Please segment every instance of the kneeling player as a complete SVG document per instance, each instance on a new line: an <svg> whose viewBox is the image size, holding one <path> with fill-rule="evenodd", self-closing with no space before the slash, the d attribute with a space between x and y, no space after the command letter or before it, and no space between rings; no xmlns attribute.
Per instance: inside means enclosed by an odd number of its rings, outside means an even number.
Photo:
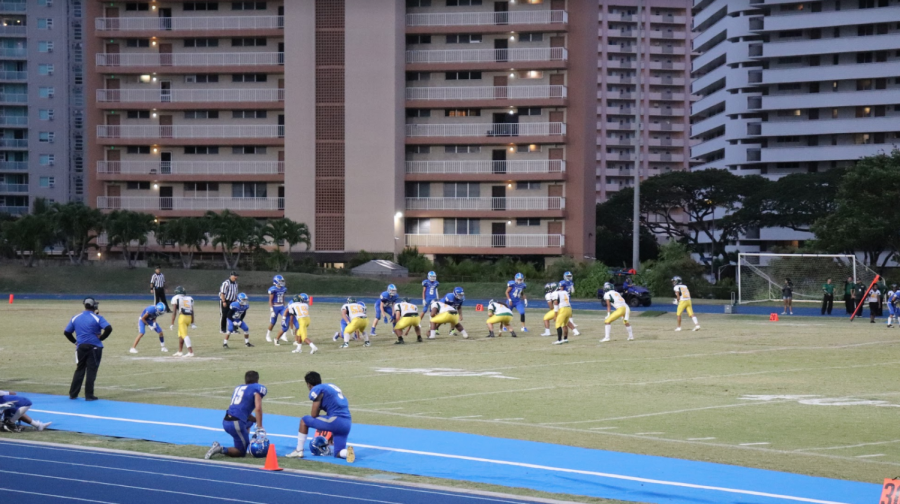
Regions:
<svg viewBox="0 0 900 504"><path fill-rule="evenodd" d="M53 423L51 422L43 423L28 416L26 413L33 404L28 398L18 395L14 392L0 390L0 431L11 432L21 432L21 427L18 426L18 422L23 422L30 425L39 431L43 431L47 427Z"/></svg>
<svg viewBox="0 0 900 504"><path fill-rule="evenodd" d="M488 305L488 309L489 317L486 323L489 330L488 338L494 338L494 324L499 323L501 328L510 326L512 319L512 311L505 303L496 301L492 299ZM517 337L516 332L511 330L511 337Z"/></svg>
<svg viewBox="0 0 900 504"><path fill-rule="evenodd" d="M310 392L308 397L313 401L311 415L305 416L300 420L297 449L286 456L292 458L303 458L307 435L311 427L316 431L329 432L333 437L333 457L346 459L350 463L355 462L355 455L353 447L347 445L347 439L352 426L352 422L347 399L336 385L328 383L323 384L320 376L317 372L311 371L305 375L305 381ZM320 417L322 409L327 412L328 417ZM311 449L315 446L310 442Z"/></svg>
<svg viewBox="0 0 900 504"><path fill-rule="evenodd" d="M223 343L223 348L229 348L228 343L230 336L238 330L242 330L244 334L245 347L254 347L249 341L249 328L244 319L249 308L249 303L248 296L244 293L239 293L236 301L231 304L229 308L229 312L227 316L227 333Z"/></svg>
<svg viewBox="0 0 900 504"><path fill-rule="evenodd" d="M608 282L604 284L604 299L606 304L608 315L605 321L605 337L599 342L606 342L610 341L611 331L611 323L617 319L622 318L628 334L628 341L633 340L633 335L632 328L629 321L630 315L630 309L627 303L621 295L617 292L612 284Z"/></svg>
<svg viewBox="0 0 900 504"><path fill-rule="evenodd" d="M178 325L179 347L178 352L172 355L179 357L194 357L190 336L188 334L188 327L195 330L194 317L193 298L187 295L184 287L178 286L175 290L175 295L172 300L172 305L173 309L171 330L174 326L176 315L178 313ZM185 346L187 349L187 354L182 353Z"/></svg>
<svg viewBox="0 0 900 504"><path fill-rule="evenodd" d="M430 330L429 339L435 339L437 328L443 324L450 324L452 328L457 329L464 338L468 338L468 334L460 322L459 316L457 311L453 306L440 301L434 301L431 306Z"/></svg>
<svg viewBox="0 0 900 504"><path fill-rule="evenodd" d="M263 424L262 400L267 393L266 387L258 383L260 374L253 370L245 372L245 384L235 388L230 404L223 421L223 429L233 437L234 447L225 447L215 441L204 457L208 459L217 454L222 454L229 457L238 458L246 456L250 443L250 428L255 422L257 433L264 433Z"/></svg>
<svg viewBox="0 0 900 504"><path fill-rule="evenodd" d="M164 303L157 303L156 305L145 308L140 315L138 324L139 328L139 333L128 353L138 354L136 347L145 333L147 327L158 333L161 347L161 352L169 352L165 346L163 331L157 322L157 317L166 312L166 306Z"/></svg>
<svg viewBox="0 0 900 504"><path fill-rule="evenodd" d="M310 346L310 354L315 354L317 351L317 346L308 338L308 328L311 322L309 311L309 296L304 293L295 296L288 308L290 317L296 322L297 326L295 341L295 349L291 353L302 353L302 344L305 343Z"/></svg>
<svg viewBox="0 0 900 504"><path fill-rule="evenodd" d="M423 342L420 329L421 319L417 310L417 306L411 303L409 298L405 298L401 301L396 303L393 308L394 332L398 339L394 344L404 344L403 333L403 329L409 330L409 328L414 329L417 336L417 342Z"/></svg>

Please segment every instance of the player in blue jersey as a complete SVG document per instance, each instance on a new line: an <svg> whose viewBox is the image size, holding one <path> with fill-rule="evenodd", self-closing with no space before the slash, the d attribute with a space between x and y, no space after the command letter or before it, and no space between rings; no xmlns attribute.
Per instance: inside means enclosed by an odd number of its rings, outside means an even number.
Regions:
<svg viewBox="0 0 900 504"><path fill-rule="evenodd" d="M352 424L348 402L340 388L333 384L327 383L323 384L321 377L317 372L311 371L305 375L305 381L310 392L308 397L313 401L311 415L305 416L300 420L297 449L286 456L292 458L303 458L307 435L310 428L315 430L332 434L333 448L329 446L325 453L317 453L317 447L313 454L326 455L330 450L334 457L346 459L348 463L352 463L356 460L353 446L347 446L347 440ZM327 412L327 416L320 416L323 409ZM310 448L314 450L314 443L310 443Z"/></svg>
<svg viewBox="0 0 900 504"><path fill-rule="evenodd" d="M422 290L423 315L423 319L426 312L430 312L430 307L432 303L440 298L438 288L440 284L434 271L429 271L426 279L422 281L423 291Z"/></svg>
<svg viewBox="0 0 900 504"><path fill-rule="evenodd" d="M897 283L891 286L891 291L887 299L887 304L889 311L889 315L887 319L887 327L892 327L894 322L898 322L900 325L900 320L898 320L898 315L900 315L900 291L897 287Z"/></svg>
<svg viewBox="0 0 900 504"><path fill-rule="evenodd" d="M158 333L161 347L161 352L169 352L165 346L163 330L157 322L157 318L166 311L166 306L163 302L158 304L149 306L142 311L138 321L139 333L128 353L134 354L138 353L136 347L145 333L148 327Z"/></svg>
<svg viewBox="0 0 900 504"><path fill-rule="evenodd" d="M453 307L456 310L459 317L460 324L463 320L462 307L464 303L465 299L464 291L462 287L455 287L451 293L449 293L443 298L442 302ZM452 336L460 334L455 328L452 328L449 334Z"/></svg>
<svg viewBox="0 0 900 504"><path fill-rule="evenodd" d="M30 425L38 431L42 431L47 427L53 422L41 422L30 417L26 413L31 407L33 403L28 398L16 394L16 392L0 390L0 432L21 432L20 422Z"/></svg>
<svg viewBox="0 0 900 504"><path fill-rule="evenodd" d="M244 334L245 347L255 347L249 341L249 328L244 319L249 308L249 301L248 296L244 293L239 293L235 302L231 303L227 316L227 332L223 344L223 348L229 348L228 343L230 336L239 330L242 330Z"/></svg>
<svg viewBox="0 0 900 504"><path fill-rule="evenodd" d="M564 287L564 289L570 296L574 296L574 286L573 275L570 271L566 271L563 275L563 280L557 285ZM571 328L575 328L578 326L574 322L574 318L570 316L569 320ZM579 335L578 331L576 330L574 335Z"/></svg>
<svg viewBox="0 0 900 504"><path fill-rule="evenodd" d="M371 334L372 336L376 335L376 328L380 320L383 318L385 323L390 323L393 319L393 307L399 300L396 286L393 284L389 284L386 291L382 292L379 299L376 303L376 315L371 328Z"/></svg>
<svg viewBox="0 0 900 504"><path fill-rule="evenodd" d="M268 290L268 299L270 310L270 321L266 335L266 341L271 343L273 341L271 337L271 332L275 325L280 315L284 324L287 314L287 304L286 300L287 294L286 282L282 275L277 275L273 277L273 285ZM289 340L282 333L282 340L286 342Z"/></svg>
<svg viewBox="0 0 900 504"><path fill-rule="evenodd" d="M507 305L512 308L514 307L520 315L520 320L522 324L522 332L528 332L525 322L525 311L528 304L526 296L524 292L527 286L524 280L524 275L521 273L517 273L512 281L508 282L506 291Z"/></svg>
<svg viewBox="0 0 900 504"><path fill-rule="evenodd" d="M233 437L234 447L226 447L215 441L205 456L207 460L218 453L229 457L238 458L246 456L250 443L250 428L255 422L257 434L264 434L262 402L267 393L267 388L259 383L259 374L253 370L245 372L245 384L235 388L231 401L222 424L225 431Z"/></svg>

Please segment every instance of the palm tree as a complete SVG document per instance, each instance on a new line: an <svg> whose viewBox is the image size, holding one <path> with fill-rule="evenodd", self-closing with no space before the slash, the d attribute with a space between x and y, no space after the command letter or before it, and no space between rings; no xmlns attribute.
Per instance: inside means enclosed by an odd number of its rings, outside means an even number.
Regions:
<svg viewBox="0 0 900 504"><path fill-rule="evenodd" d="M293 245L302 243L306 245L306 250L309 250L311 243L310 234L307 225L303 223L299 223L287 218L282 218L270 220L266 223L264 233L273 240L276 246L275 252L278 256L275 262L276 270L280 272L286 270L292 261L290 255ZM282 242L286 245L285 252L282 254L279 247Z"/></svg>
<svg viewBox="0 0 900 504"><path fill-rule="evenodd" d="M67 204L55 203L51 208L54 226L72 264L81 265L86 258L88 250L96 246L93 240L102 233L104 226L104 216L101 211L77 202L65 203Z"/></svg>
<svg viewBox="0 0 900 504"><path fill-rule="evenodd" d="M201 247L209 242L206 230L208 226L208 219L199 217L186 217L167 221L161 224L158 236L159 242L166 246L170 244L176 247L184 269L191 269L194 253L201 251Z"/></svg>
<svg viewBox="0 0 900 504"><path fill-rule="evenodd" d="M242 251L251 243L257 221L251 218L241 216L226 209L219 213L209 211L206 215L211 242L214 247L221 247L226 269L236 269L240 260Z"/></svg>
<svg viewBox="0 0 900 504"><path fill-rule="evenodd" d="M136 252L147 243L148 236L156 227L154 215L126 210L116 210L107 215L105 223L109 241L107 250L119 245L122 249L124 258L129 268L135 268ZM138 249L133 255L131 245L136 242Z"/></svg>

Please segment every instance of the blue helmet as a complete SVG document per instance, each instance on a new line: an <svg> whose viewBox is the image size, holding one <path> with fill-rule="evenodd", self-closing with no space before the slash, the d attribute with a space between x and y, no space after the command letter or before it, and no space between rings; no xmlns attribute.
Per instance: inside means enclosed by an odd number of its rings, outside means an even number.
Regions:
<svg viewBox="0 0 900 504"><path fill-rule="evenodd" d="M462 287L455 287L453 291L455 298L461 300L465 300L465 296L464 291Z"/></svg>
<svg viewBox="0 0 900 504"><path fill-rule="evenodd" d="M309 297L307 294L303 293L302 292L299 296L300 301L303 303L309 303Z"/></svg>
<svg viewBox="0 0 900 504"><path fill-rule="evenodd" d="M573 279L573 274L569 271L567 271L563 274L564 280L571 282Z"/></svg>
<svg viewBox="0 0 900 504"><path fill-rule="evenodd" d="M364 311L367 309L366 305L363 301L359 301L358 304L362 307Z"/></svg>
<svg viewBox="0 0 900 504"><path fill-rule="evenodd" d="M248 296L244 293L243 292L238 294L237 299L240 305L246 305L249 303Z"/></svg>
<svg viewBox="0 0 900 504"><path fill-rule="evenodd" d="M325 436L316 436L311 440L309 442L309 448L311 453L315 456L325 456L330 455L332 451L332 447Z"/></svg>
<svg viewBox="0 0 900 504"><path fill-rule="evenodd" d="M524 275L521 273L517 273L514 278L516 283L519 284L524 283Z"/></svg>
<svg viewBox="0 0 900 504"><path fill-rule="evenodd" d="M397 293L397 289L395 285L394 284L390 284L387 286L387 290L390 295L396 295Z"/></svg>
<svg viewBox="0 0 900 504"><path fill-rule="evenodd" d="M273 284L276 286L280 287L284 287L285 285L285 280L283 276L281 275L277 275L273 277Z"/></svg>
<svg viewBox="0 0 900 504"><path fill-rule="evenodd" d="M166 305L164 303L160 302L155 305L155 307L157 314L161 314L165 313L166 309Z"/></svg>
<svg viewBox="0 0 900 504"><path fill-rule="evenodd" d="M262 458L266 457L270 443L264 430L259 429L252 435L248 451L254 458Z"/></svg>
<svg viewBox="0 0 900 504"><path fill-rule="evenodd" d="M435 281L436 279L436 273L433 271L429 271L427 275L427 279L431 281Z"/></svg>

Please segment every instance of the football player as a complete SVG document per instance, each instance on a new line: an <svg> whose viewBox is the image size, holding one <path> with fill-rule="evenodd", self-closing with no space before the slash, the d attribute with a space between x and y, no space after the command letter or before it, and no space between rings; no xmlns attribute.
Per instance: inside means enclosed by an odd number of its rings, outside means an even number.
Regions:
<svg viewBox="0 0 900 504"><path fill-rule="evenodd" d="M169 352L165 346L163 330L157 322L157 318L165 312L167 306L163 303L157 303L156 305L152 305L144 309L141 314L138 321L139 333L128 353L134 354L138 353L136 347L145 333L147 327L158 333L161 348L161 352Z"/></svg>
<svg viewBox="0 0 900 504"><path fill-rule="evenodd" d="M235 388L230 404L223 421L223 429L233 437L234 447L225 447L215 441L204 457L208 460L215 455L220 454L234 458L242 458L246 455L250 445L250 428L255 422L257 434L264 434L262 402L267 393L267 388L259 383L259 374L253 370L245 372L245 384Z"/></svg>
<svg viewBox="0 0 900 504"><path fill-rule="evenodd" d="M564 285L559 285L557 289L552 295L554 314L555 312L555 324L558 340L552 344L563 344L568 343L568 324L572 314L572 310L570 302L569 292Z"/></svg>
<svg viewBox="0 0 900 504"><path fill-rule="evenodd" d="M309 391L309 399L313 401L311 413L300 420L297 449L286 456L290 458L303 458L307 435L311 427L317 432L331 432L333 441L333 447L332 452L335 458L343 458L349 463L355 462L355 455L353 447L347 445L347 439L352 426L352 421L348 401L340 388L330 383L323 384L321 377L317 372L311 371L304 376ZM320 417L322 410L327 411L327 416ZM311 449L315 446L310 442Z"/></svg>
<svg viewBox="0 0 900 504"><path fill-rule="evenodd" d="M900 315L900 290L898 290L897 284L892 284L891 289L887 298L887 306L889 311L889 315L887 319L887 327L892 327L894 322L900 323L897 316Z"/></svg>
<svg viewBox="0 0 900 504"><path fill-rule="evenodd" d="M350 336L357 331L363 331L365 338L364 347L370 347L369 335L364 332L367 326L367 317L365 305L361 303L357 303L354 297L348 297L345 304L341 307L342 319L347 323L342 332L343 338L343 343L339 348L348 348Z"/></svg>
<svg viewBox="0 0 900 504"><path fill-rule="evenodd" d="M612 283L606 282L604 285L604 294L603 298L606 305L608 314L605 320L605 337L599 342L606 342L610 341L611 329L611 323L617 319L622 318L628 334L628 341L633 340L633 335L632 328L629 321L630 317L630 309L626 301L615 289Z"/></svg>
<svg viewBox="0 0 900 504"><path fill-rule="evenodd" d="M282 316L282 325L286 324L286 294L287 292L285 278L281 275L275 275L273 278L273 284L268 290L270 313L270 323L266 335L266 342L272 342L271 336L271 332L275 325L279 316ZM282 341L288 342L288 340L283 331L280 337Z"/></svg>
<svg viewBox="0 0 900 504"><path fill-rule="evenodd" d="M386 291L382 292L379 299L376 302L376 315L371 328L371 335L376 336L376 328L380 320L383 318L385 323L390 323L393 319L393 307L399 300L396 286L393 284L389 284Z"/></svg>
<svg viewBox="0 0 900 504"><path fill-rule="evenodd" d="M516 309L519 314L523 332L528 332L525 322L525 310L528 304L524 291L527 286L524 280L524 275L518 272L512 280L508 282L506 291L507 305Z"/></svg>
<svg viewBox="0 0 900 504"><path fill-rule="evenodd" d="M178 352L172 355L178 357L194 357L190 337L188 334L188 326L192 329L196 329L194 322L194 301L192 297L187 295L184 287L178 286L175 290L175 295L172 300L172 307L173 309L170 330L174 329L176 314L178 317L178 325L179 347ZM188 353L184 355L183 350L187 346Z"/></svg>
<svg viewBox="0 0 900 504"><path fill-rule="evenodd" d="M560 281L559 284L564 286L566 290L570 295L570 296L574 296L574 286L573 275L570 271L566 271L563 275L563 280ZM574 316L570 320L571 324L569 327L573 329L578 327L574 322ZM579 333L575 330L576 337Z"/></svg>
<svg viewBox="0 0 900 504"><path fill-rule="evenodd" d="M411 303L409 298L405 298L393 306L394 327L394 332L398 339L394 344L404 344L403 333L403 329L409 330L409 328L414 329L417 336L417 342L423 342L420 328L421 320L417 306Z"/></svg>
<svg viewBox="0 0 900 504"><path fill-rule="evenodd" d="M244 293L239 293L235 302L231 303L227 317L227 332L223 344L223 348L229 348L228 343L230 336L240 329L244 332L245 347L254 347L249 341L249 328L244 319L249 308L249 301L248 296Z"/></svg>
<svg viewBox="0 0 900 504"><path fill-rule="evenodd" d="M302 353L302 344L305 343L309 345L310 349L310 354L315 354L317 351L317 346L308 338L308 328L311 322L309 311L309 295L302 293L293 298L292 302L288 307L289 314L297 322L297 328L295 338L295 348L291 353Z"/></svg>
<svg viewBox="0 0 900 504"><path fill-rule="evenodd" d="M435 271L429 271L426 278L422 283L423 288L422 295L423 313L428 310L432 302L439 298L438 288L440 283L437 279Z"/></svg>
<svg viewBox="0 0 900 504"><path fill-rule="evenodd" d="M11 432L21 432L21 427L17 426L19 421L30 425L38 431L42 431L53 422L41 422L30 417L26 413L33 404L28 398L16 394L16 392L0 390L0 431Z"/></svg>
<svg viewBox="0 0 900 504"><path fill-rule="evenodd" d="M486 324L489 330L487 338L494 338L494 324L499 323L501 328L510 326L512 319L512 312L508 306L500 300L500 302L493 300L489 300L488 309L489 318L487 320ZM512 337L517 337L515 331L510 331Z"/></svg>
<svg viewBox="0 0 900 504"><path fill-rule="evenodd" d="M459 321L462 322L464 318L463 316L462 309L465 299L464 291L462 287L455 287L452 292L447 294L443 299L442 302L451 306L456 309L459 316ZM457 335L457 331L452 328L449 334L452 336Z"/></svg>
<svg viewBox="0 0 900 504"><path fill-rule="evenodd" d="M436 331L439 326L446 323L451 325L451 327L459 331L463 338L468 338L468 334L462 325L457 311L452 305L439 301L434 301L431 306L430 327L429 339L434 339L436 336Z"/></svg>
<svg viewBox="0 0 900 504"><path fill-rule="evenodd" d="M686 285L684 285L680 276L674 276L671 280L674 287L675 297L675 301L677 304L677 309L676 313L677 323L676 332L681 330L682 313L686 310L688 314L691 318L694 324L693 332L700 329L699 322L692 309L691 295Z"/></svg>

